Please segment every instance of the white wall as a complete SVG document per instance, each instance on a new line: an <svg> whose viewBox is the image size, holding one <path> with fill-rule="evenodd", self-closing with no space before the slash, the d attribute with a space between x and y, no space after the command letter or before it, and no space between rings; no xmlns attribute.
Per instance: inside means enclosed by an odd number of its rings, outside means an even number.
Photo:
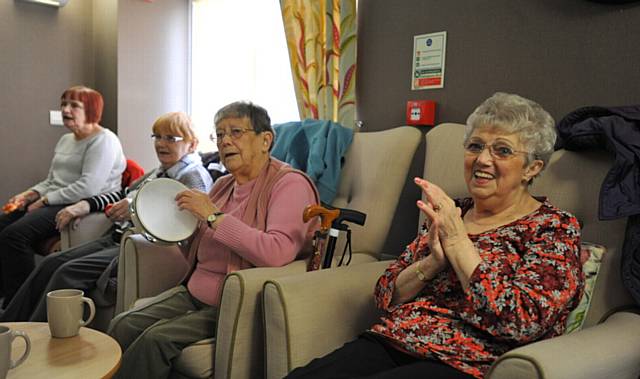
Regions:
<svg viewBox="0 0 640 379"><path fill-rule="evenodd" d="M118 0L118 6L117 67L118 119L118 131L127 157L135 160L147 170L158 165L150 137L152 124L160 115L172 111L188 111L189 33L189 0L166 0L150 2L139 0Z"/></svg>

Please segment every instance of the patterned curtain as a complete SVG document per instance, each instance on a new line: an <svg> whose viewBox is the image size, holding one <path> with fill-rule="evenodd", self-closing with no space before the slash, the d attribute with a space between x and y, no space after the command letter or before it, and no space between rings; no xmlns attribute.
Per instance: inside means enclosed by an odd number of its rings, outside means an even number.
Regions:
<svg viewBox="0 0 640 379"><path fill-rule="evenodd" d="M339 123L348 128L353 128L355 117L355 84L357 31L356 16L356 0L280 0L296 95L301 120L308 118L330 120Z"/></svg>

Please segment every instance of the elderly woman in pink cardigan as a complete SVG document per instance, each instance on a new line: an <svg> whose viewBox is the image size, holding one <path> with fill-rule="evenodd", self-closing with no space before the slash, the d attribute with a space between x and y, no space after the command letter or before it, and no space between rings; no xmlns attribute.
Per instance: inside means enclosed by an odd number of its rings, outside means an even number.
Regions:
<svg viewBox="0 0 640 379"><path fill-rule="evenodd" d="M197 341L214 336L223 280L228 272L244 268L266 266L281 266L293 261L299 253L309 247L312 226L302 223L302 214L305 206L319 202L317 190L307 175L269 156L275 136L266 110L251 103L235 102L224 107L216 113L214 138L220 153L221 161L231 174L217 180L210 194L188 189L176 195L178 207L193 213L202 223L189 244L191 257L195 257L193 271L183 285L171 289L159 295L149 304L118 315L110 324L109 334L117 340L123 349L122 363L116 378L161 378L170 376L172 359L180 354L183 348Z"/></svg>

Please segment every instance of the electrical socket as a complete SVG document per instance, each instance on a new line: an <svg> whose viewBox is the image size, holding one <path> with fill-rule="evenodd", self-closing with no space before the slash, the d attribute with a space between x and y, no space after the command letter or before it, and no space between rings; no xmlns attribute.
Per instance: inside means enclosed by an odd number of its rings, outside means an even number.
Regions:
<svg viewBox="0 0 640 379"><path fill-rule="evenodd" d="M51 127L52 126L64 126L63 122L62 113L60 110L50 110L49 118Z"/></svg>

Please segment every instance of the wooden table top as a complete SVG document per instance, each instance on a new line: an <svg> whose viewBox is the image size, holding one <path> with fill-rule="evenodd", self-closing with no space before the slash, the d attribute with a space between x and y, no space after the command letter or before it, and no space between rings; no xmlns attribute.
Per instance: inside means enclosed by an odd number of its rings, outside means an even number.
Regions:
<svg viewBox="0 0 640 379"><path fill-rule="evenodd" d="M110 378L120 366L121 356L121 348L113 338L99 331L84 327L80 328L79 335L68 338L52 338L47 323L39 322L14 322L0 324L16 330L26 332L31 342L31 352L26 361L16 368L8 371L7 379L16 379L23 378L28 379L83 378ZM16 360L22 355L25 349L25 344L22 338L16 338L13 343L12 350L12 359Z"/></svg>

